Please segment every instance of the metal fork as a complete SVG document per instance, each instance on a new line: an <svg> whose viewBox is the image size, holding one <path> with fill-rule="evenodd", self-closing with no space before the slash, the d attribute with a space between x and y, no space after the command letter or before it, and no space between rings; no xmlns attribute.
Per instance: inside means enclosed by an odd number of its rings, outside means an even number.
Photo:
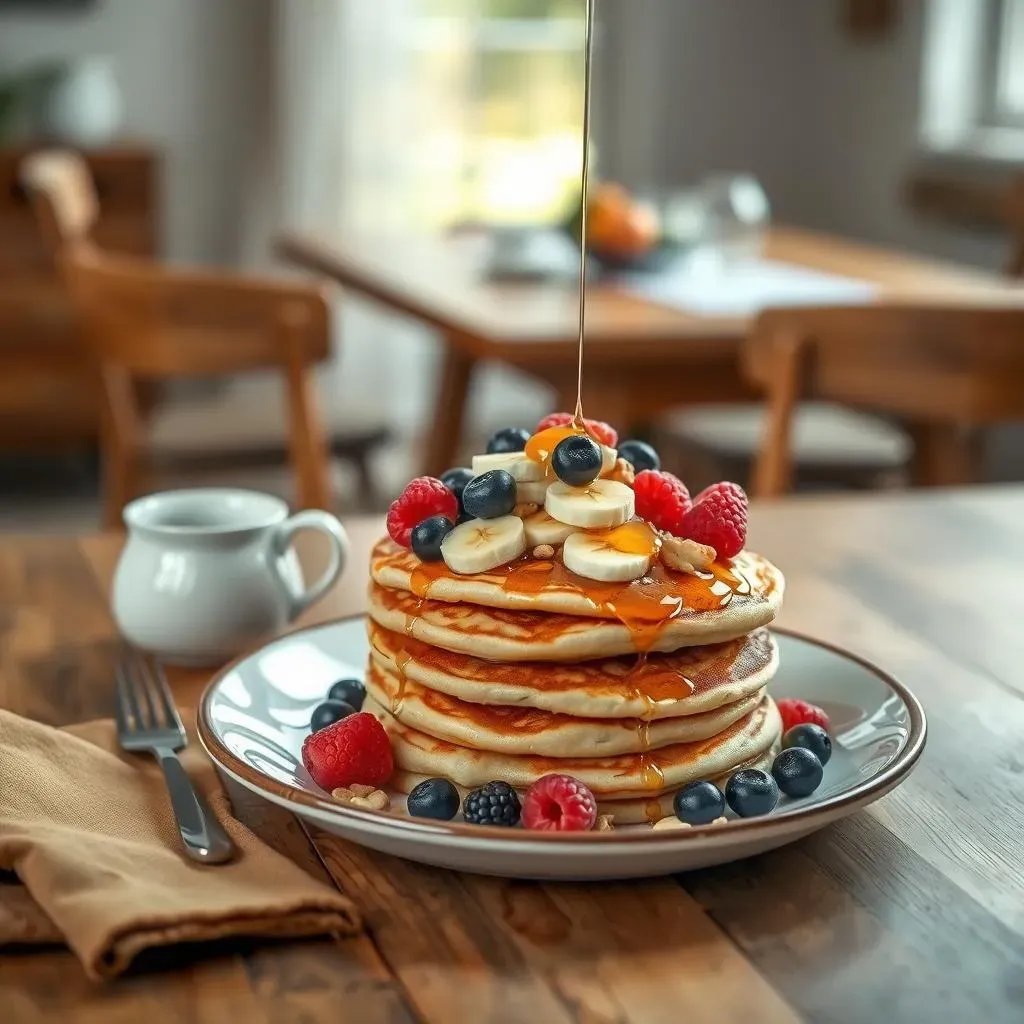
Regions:
<svg viewBox="0 0 1024 1024"><path fill-rule="evenodd" d="M187 735L173 702L164 674L158 663L151 663L139 652L126 647L116 667L117 698L116 703L116 720L119 745L128 752L150 752L161 765L169 792L172 807L187 854L192 860L214 865L229 860L235 852L234 846L203 799L195 790L175 752L187 746Z"/></svg>

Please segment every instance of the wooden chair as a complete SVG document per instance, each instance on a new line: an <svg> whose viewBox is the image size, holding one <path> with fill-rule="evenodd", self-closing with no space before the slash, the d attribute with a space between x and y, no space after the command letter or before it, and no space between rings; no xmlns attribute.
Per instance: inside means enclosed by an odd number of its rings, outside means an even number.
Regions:
<svg viewBox="0 0 1024 1024"><path fill-rule="evenodd" d="M979 428L1024 417L1024 297L1020 306L875 305L844 308L769 310L761 316L742 350L745 370L768 394L768 414L765 432L755 468L752 490L757 497L777 496L789 490L793 473L792 426L800 401L813 396L891 417L906 424L915 445L912 466L913 482L926 486L966 484L978 479L980 467Z"/></svg>
<svg viewBox="0 0 1024 1024"><path fill-rule="evenodd" d="M314 366L329 355L329 308L324 290L308 284L258 280L222 273L184 271L99 251L88 237L98 209L93 186L82 160L71 153L45 152L27 159L23 169L42 230L52 243L97 366L106 409L103 451L105 467L104 520L109 527L119 524L122 505L146 488L147 469L153 468L151 424L140 408L138 385L184 378L222 377L273 369L283 374L287 399L283 430L295 478L297 503L302 507L330 507L329 440L316 405ZM386 439L387 431L376 426L359 438L362 447L351 447L348 438L339 439L340 454L354 456L364 486L369 488L368 449ZM205 466L217 449L217 417L206 416L201 428L207 434L199 462ZM253 464L245 455L275 455L275 451L242 452L236 444L228 446L228 459ZM221 423L232 418L233 410L224 406L216 410ZM257 418L274 419L265 407L255 411Z"/></svg>
<svg viewBox="0 0 1024 1024"><path fill-rule="evenodd" d="M1024 175L1018 175L1012 180L1006 196L1005 213L1011 236L1011 254L1006 265L1006 275L1015 278L1024 277Z"/></svg>

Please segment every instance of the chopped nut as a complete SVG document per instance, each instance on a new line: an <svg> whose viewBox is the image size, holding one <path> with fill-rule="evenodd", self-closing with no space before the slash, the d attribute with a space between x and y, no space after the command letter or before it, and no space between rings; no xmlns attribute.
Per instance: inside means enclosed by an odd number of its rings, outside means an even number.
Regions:
<svg viewBox="0 0 1024 1024"><path fill-rule="evenodd" d="M714 548L691 540L678 538L663 531L658 531L662 541L660 557L664 564L678 572L691 573L708 569L713 563L717 554Z"/></svg>
<svg viewBox="0 0 1024 1024"><path fill-rule="evenodd" d="M595 830L599 832L608 832L614 830L614 815L610 814L599 814L595 826Z"/></svg>
<svg viewBox="0 0 1024 1024"><path fill-rule="evenodd" d="M653 830L688 829L692 827L689 823L683 822L671 815L660 820L652 826Z"/></svg>
<svg viewBox="0 0 1024 1024"><path fill-rule="evenodd" d="M720 816L711 822L712 825L724 824L728 824L728 819L724 816Z"/></svg>
<svg viewBox="0 0 1024 1024"><path fill-rule="evenodd" d="M623 458L618 458L613 468L610 470L605 478L625 484L628 486L632 486L635 480L636 473L632 464Z"/></svg>
<svg viewBox="0 0 1024 1024"><path fill-rule="evenodd" d="M555 551L553 546L546 544L542 544L534 548L532 553L534 558L541 559L550 559L554 557Z"/></svg>
<svg viewBox="0 0 1024 1024"><path fill-rule="evenodd" d="M340 788L333 790L331 795L336 799L354 806L381 811L389 810L390 806L390 799L387 793L374 787L361 784L354 784L350 787Z"/></svg>
<svg viewBox="0 0 1024 1024"><path fill-rule="evenodd" d="M522 502L515 505L512 514L521 518L525 518L538 512L540 508L539 504L532 502Z"/></svg>

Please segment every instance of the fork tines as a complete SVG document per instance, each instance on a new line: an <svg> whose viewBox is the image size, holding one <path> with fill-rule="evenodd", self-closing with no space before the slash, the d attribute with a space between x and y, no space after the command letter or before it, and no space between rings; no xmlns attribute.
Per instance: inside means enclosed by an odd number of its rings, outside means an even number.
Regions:
<svg viewBox="0 0 1024 1024"><path fill-rule="evenodd" d="M174 705L164 672L159 664L137 650L126 646L116 666L117 699L115 703L118 732L124 736L146 732L175 732L184 740L185 732L181 719Z"/></svg>

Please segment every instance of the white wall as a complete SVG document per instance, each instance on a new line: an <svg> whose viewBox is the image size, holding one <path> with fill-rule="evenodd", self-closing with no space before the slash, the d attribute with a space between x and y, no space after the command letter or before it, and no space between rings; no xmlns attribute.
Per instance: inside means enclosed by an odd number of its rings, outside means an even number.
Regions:
<svg viewBox="0 0 1024 1024"><path fill-rule="evenodd" d="M113 57L125 102L125 135L160 148L164 158L164 234L167 253L178 260L229 261L236 253L243 197L240 186L269 102L269 0L101 0L86 13L37 13L0 8L0 72L23 67L41 59L101 54Z"/></svg>
<svg viewBox="0 0 1024 1024"><path fill-rule="evenodd" d="M1005 257L1005 243L994 237L929 224L915 217L904 202L906 181L919 155L919 97L927 0L903 0L896 29L883 39L867 42L852 39L843 28L841 0L605 0L606 32L611 50L603 72L615 82L604 124L612 170L636 185L689 183L715 171L753 170L764 183L778 219L986 266L999 266Z"/></svg>

